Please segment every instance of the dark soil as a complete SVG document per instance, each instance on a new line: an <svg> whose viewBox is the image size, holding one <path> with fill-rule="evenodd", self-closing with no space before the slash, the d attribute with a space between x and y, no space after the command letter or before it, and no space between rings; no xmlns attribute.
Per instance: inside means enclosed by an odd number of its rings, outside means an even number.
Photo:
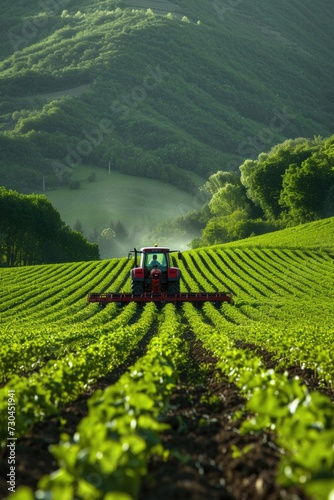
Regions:
<svg viewBox="0 0 334 500"><path fill-rule="evenodd" d="M220 376L214 367L215 361L209 353L203 349L200 343L194 341L192 334L188 333L185 340L189 342L189 354L190 364L180 378L180 382L170 401L170 408L164 420L171 425L170 429L162 434L162 441L166 449L170 450L170 455L166 463L157 457L153 457L148 465L148 474L143 482L139 500L170 500L174 499L209 500L224 499L247 500L271 500L282 499L289 500L308 499L296 489L285 490L275 483L275 475L281 451L274 445L274 437L266 433L251 435L241 435L239 431L241 420L233 420L234 413L243 407L244 402L236 387ZM124 365L98 381L90 391L65 407L59 416L51 417L36 425L26 437L16 441L16 489L21 485L31 486L35 491L40 477L57 469L56 463L48 449L50 444L58 443L62 431L73 435L79 422L87 413L87 400L95 390L113 384L145 351L153 331L142 340ZM6 479L8 473L7 452L3 450L0 455L0 499L6 498L8 493ZM241 450L249 445L249 451L238 458L233 457L233 445ZM318 384L312 379L308 379L310 387ZM199 370L204 362L207 368ZM64 418L66 424L60 425Z"/></svg>
<svg viewBox="0 0 334 500"><path fill-rule="evenodd" d="M236 387L218 374L214 367L215 361L208 352L204 350L199 342L194 342L190 337L192 366L190 371L183 375L180 383L170 401L171 407L164 421L172 427L162 435L162 441L166 449L170 450L170 455L166 463L158 457L153 457L149 464L147 477L144 479L139 500L203 500L233 499L238 500L274 500L278 499L295 500L309 498L296 488L285 490L276 483L275 477L280 456L280 451L273 441L274 437L266 433L250 435L241 435L239 429L242 421L233 419L235 413L243 407L244 402ZM250 451L237 458L233 458L233 449L243 450L247 445ZM207 364L207 372L200 375L198 370L201 363Z"/></svg>

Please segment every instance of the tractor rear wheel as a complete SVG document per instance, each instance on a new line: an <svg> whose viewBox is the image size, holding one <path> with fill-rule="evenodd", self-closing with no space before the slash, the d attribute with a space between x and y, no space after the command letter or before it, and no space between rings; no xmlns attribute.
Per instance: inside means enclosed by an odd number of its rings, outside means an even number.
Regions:
<svg viewBox="0 0 334 500"><path fill-rule="evenodd" d="M180 292L180 282L178 281L172 281L168 283L168 294L173 295L179 294Z"/></svg>
<svg viewBox="0 0 334 500"><path fill-rule="evenodd" d="M131 288L132 286L132 293L135 295L140 295L144 293L144 283L139 281L132 281Z"/></svg>

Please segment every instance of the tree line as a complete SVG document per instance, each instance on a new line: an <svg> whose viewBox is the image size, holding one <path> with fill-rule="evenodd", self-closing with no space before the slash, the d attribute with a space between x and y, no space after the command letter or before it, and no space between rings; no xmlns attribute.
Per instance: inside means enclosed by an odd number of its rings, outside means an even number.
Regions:
<svg viewBox="0 0 334 500"><path fill-rule="evenodd" d="M328 138L316 137L312 139L302 138L287 140L275 146L267 153L261 152L256 160L247 159L239 168L241 176L228 172L220 171L212 175L203 187L210 195L208 218L201 236L193 241L192 246L210 245L240 239L291 226L334 216L334 135Z"/></svg>
<svg viewBox="0 0 334 500"><path fill-rule="evenodd" d="M47 199L44 195L26 195L0 187L0 266L15 266L36 264L53 263L99 259L99 250L97 245L89 242L78 232L73 230L62 221L58 212Z"/></svg>
<svg viewBox="0 0 334 500"><path fill-rule="evenodd" d="M315 137L290 139L278 144L267 152L261 152L255 160L247 159L239 167L239 173L220 170L213 174L201 188L204 202L202 208L156 227L152 236L160 241L173 237L187 241L191 240L190 246L194 248L229 242L328 217L334 216L334 135L327 138Z"/></svg>

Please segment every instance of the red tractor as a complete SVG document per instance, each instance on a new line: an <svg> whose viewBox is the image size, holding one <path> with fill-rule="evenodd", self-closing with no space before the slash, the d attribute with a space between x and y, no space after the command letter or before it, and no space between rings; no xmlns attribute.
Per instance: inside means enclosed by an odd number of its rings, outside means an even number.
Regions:
<svg viewBox="0 0 334 500"><path fill-rule="evenodd" d="M98 302L102 307L112 302L123 303L135 302L142 303L151 302L164 303L171 302L177 304L183 302L192 302L195 304L200 304L207 301L218 303L225 301L232 304L233 303L232 292L180 292L180 283L181 273L178 267L170 267L170 253L178 252L178 257L182 258L181 252L175 251L170 251L167 247L144 247L139 250L135 249L129 253L129 258L135 257L134 267L130 271L132 293L116 292L90 292L87 299L89 303ZM138 264L138 257L139 253L141 257L139 267Z"/></svg>
<svg viewBox="0 0 334 500"><path fill-rule="evenodd" d="M135 267L130 272L132 293L135 295L141 295L145 293L159 294L164 293L170 295L175 295L180 293L180 281L181 275L180 270L176 267L171 267L170 262L170 254L177 251L172 251L165 247L145 247L140 250L135 249L128 254L130 259L134 253L135 259ZM138 268L138 254L141 254L140 264ZM178 255L180 259L182 254L179 251Z"/></svg>

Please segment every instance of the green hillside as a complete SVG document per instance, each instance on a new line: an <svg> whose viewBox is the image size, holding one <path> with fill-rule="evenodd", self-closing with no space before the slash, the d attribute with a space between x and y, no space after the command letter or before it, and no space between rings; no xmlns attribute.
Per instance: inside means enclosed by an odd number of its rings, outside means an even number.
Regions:
<svg viewBox="0 0 334 500"><path fill-rule="evenodd" d="M192 193L194 185L186 173L192 171L205 178L219 169L235 170L244 158L256 156L281 140L300 136L329 135L333 130L333 108L334 44L332 33L334 14L330 0L321 0L319 5L309 0L273 3L258 0L222 5L218 2L181 0L168 2L130 0L53 2L44 4L5 0L2 4L1 29L5 34L0 43L1 184L19 190L40 189L43 177L50 186L66 184L73 171L83 164L107 167L110 161L111 168L124 173L159 179Z"/></svg>

